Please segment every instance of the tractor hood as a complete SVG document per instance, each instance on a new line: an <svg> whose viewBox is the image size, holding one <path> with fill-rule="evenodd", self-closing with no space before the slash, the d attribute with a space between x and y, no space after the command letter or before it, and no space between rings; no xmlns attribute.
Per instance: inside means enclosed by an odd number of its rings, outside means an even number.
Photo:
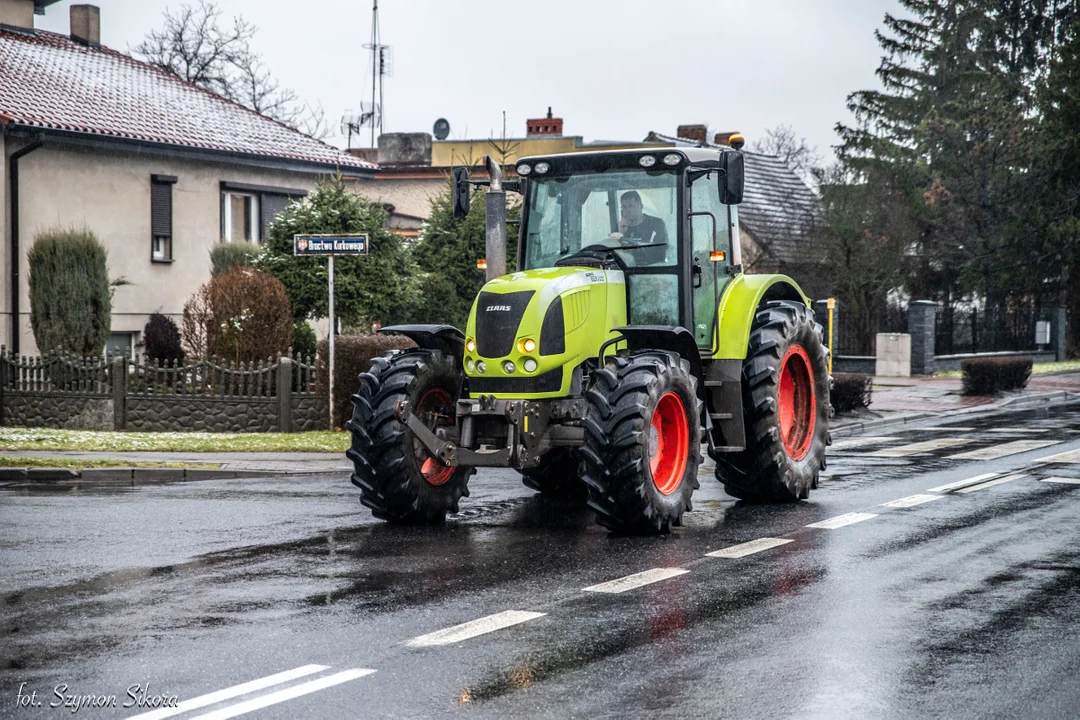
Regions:
<svg viewBox="0 0 1080 720"><path fill-rule="evenodd" d="M609 329L626 324L625 280L622 272L584 267L563 267L523 271L493 279L484 286L474 302L467 327L465 368L471 394L490 394L502 397L555 397L569 393L573 369L588 357L597 355L603 342L614 335Z"/></svg>

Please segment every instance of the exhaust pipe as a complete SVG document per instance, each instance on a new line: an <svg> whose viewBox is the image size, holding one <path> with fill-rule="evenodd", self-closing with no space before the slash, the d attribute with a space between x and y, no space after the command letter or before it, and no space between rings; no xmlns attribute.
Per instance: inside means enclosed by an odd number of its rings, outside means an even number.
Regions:
<svg viewBox="0 0 1080 720"><path fill-rule="evenodd" d="M485 164L490 181L486 195L486 280L488 281L506 274L506 194L503 188L503 175L500 165L490 156L485 156Z"/></svg>

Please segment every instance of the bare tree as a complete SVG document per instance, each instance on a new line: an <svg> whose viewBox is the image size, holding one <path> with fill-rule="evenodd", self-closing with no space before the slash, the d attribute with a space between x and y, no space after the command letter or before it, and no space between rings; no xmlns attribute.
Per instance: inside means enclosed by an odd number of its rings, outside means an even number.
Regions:
<svg viewBox="0 0 1080 720"><path fill-rule="evenodd" d="M159 30L153 30L132 51L146 61L183 79L243 105L319 139L324 139L332 135L322 110L300 102L295 92L281 86L266 67L261 55L251 49L250 44L258 29L238 15L230 23L225 21L222 11L213 0L199 0L197 7L185 3L174 13L166 8L164 26Z"/></svg>
<svg viewBox="0 0 1080 720"><path fill-rule="evenodd" d="M799 138L792 126L781 124L771 129L766 129L765 137L752 143L750 149L758 153L777 156L783 160L797 173L805 179L811 179L812 171L821 164L822 159L816 147L809 146L805 137Z"/></svg>

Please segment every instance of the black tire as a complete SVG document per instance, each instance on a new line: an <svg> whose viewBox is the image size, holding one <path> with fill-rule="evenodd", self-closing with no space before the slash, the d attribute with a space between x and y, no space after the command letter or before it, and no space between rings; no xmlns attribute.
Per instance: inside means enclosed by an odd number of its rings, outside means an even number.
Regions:
<svg viewBox="0 0 1080 720"><path fill-rule="evenodd" d="M361 490L361 501L378 519L407 524L436 524L444 522L447 512L457 512L460 496L468 496L467 481L476 470L468 467L446 467L433 458L395 416L395 409L402 400L407 400L412 411L430 427L456 421L455 404L461 393L462 373L456 360L436 350L417 349L394 353L373 360L369 371L359 376L360 389L352 398L354 413L346 425L353 438L346 456L355 464L351 482Z"/></svg>
<svg viewBox="0 0 1080 720"><path fill-rule="evenodd" d="M752 325L747 356L743 364L742 379L746 448L740 453L717 455L716 475L729 495L750 502L791 502L807 498L811 489L817 487L819 473L825 466L825 450L828 443L829 383L826 351L821 339L821 327L815 323L812 311L803 304L787 301L770 301L758 309ZM781 398L781 381L787 389ZM782 423L781 411L785 409L785 418Z"/></svg>
<svg viewBox="0 0 1080 720"><path fill-rule="evenodd" d="M683 513L691 509L692 492L699 486L697 478L702 432L700 419L701 403L697 395L697 380L691 373L689 363L675 354L661 351L647 351L627 357L610 357L604 367L592 374L592 385L586 393L587 409L582 424L585 430L585 444L577 450L583 461L583 479L589 491L589 506L596 511L598 523L613 531L628 534L663 533L680 524ZM659 411L661 417L683 417L685 421L685 444L671 445L676 455L650 453L650 446L661 436L654 432L654 418ZM658 461L656 480L651 464ZM685 457L685 464L681 473L676 470ZM675 432L684 428L680 423L675 423ZM672 434L664 433L670 443Z"/></svg>
<svg viewBox="0 0 1080 720"><path fill-rule="evenodd" d="M540 493L544 496L553 500L568 501L585 501L587 493L579 472L580 460L570 448L555 448L542 456L539 466L521 470L522 481L525 486Z"/></svg>

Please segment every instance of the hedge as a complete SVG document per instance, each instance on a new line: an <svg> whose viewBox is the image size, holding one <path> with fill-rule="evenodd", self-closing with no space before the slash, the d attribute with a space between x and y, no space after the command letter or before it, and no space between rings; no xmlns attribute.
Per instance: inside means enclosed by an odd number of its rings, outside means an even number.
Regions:
<svg viewBox="0 0 1080 720"><path fill-rule="evenodd" d="M358 376L369 370L372 358L380 356L391 350L417 347L414 342L403 336L393 335L338 335L335 339L335 364L334 421L335 429L342 427L352 414L352 405L349 397L359 389ZM326 397L328 390L327 358L328 354L328 339L323 339L318 342L317 361L317 382L320 395Z"/></svg>
<svg viewBox="0 0 1080 720"><path fill-rule="evenodd" d="M994 395L1002 391L1025 388L1030 378L1033 362L1031 358L980 358L965 360L961 362L962 380L962 395Z"/></svg>
<svg viewBox="0 0 1080 720"><path fill-rule="evenodd" d="M872 376L865 374L843 373L836 373L833 377L833 385L830 394L830 401L835 412L840 413L850 412L862 408L866 408L872 403Z"/></svg>

